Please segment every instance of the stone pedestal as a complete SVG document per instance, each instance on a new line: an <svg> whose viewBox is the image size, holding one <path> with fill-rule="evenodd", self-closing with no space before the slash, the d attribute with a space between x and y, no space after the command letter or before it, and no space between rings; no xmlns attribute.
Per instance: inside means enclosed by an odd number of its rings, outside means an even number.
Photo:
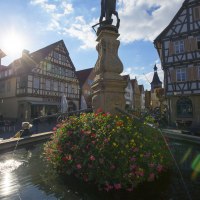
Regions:
<svg viewBox="0 0 200 200"><path fill-rule="evenodd" d="M97 47L98 55L98 59L95 65L94 70L96 75L94 81L92 85L92 106L94 111L100 108L105 112L109 112L112 114L116 114L117 112L115 108L116 107L123 109L125 108L125 98L124 96L127 83L120 74L122 73L123 69L123 65L118 56L118 50L120 43L117 39L119 36L114 26L110 25L105 27L98 32L97 42L98 41Z"/></svg>

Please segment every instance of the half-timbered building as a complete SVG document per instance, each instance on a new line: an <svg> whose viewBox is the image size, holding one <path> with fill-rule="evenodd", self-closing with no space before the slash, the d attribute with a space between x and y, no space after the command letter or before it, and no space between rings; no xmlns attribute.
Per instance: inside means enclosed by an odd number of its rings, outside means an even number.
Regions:
<svg viewBox="0 0 200 200"><path fill-rule="evenodd" d="M185 0L177 13L170 23L163 31L155 40L154 43L160 57L162 65L164 72L164 84L166 96L168 100L169 111L170 115L169 118L171 122L175 122L182 123L190 125L195 126L200 124L200 0Z"/></svg>
<svg viewBox="0 0 200 200"><path fill-rule="evenodd" d="M4 102L0 104L1 113L7 118L16 118L24 120L29 120L38 116L56 113L60 111L62 97L65 95L68 103L68 111L79 109L79 85L78 80L75 74L75 68L70 58L69 53L62 39L61 40L37 51L30 54L27 50L23 50L22 56L0 71L0 99Z"/></svg>

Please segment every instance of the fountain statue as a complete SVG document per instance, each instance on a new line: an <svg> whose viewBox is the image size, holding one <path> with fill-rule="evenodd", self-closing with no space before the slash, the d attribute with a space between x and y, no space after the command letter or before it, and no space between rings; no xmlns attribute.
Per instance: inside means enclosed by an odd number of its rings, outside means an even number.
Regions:
<svg viewBox="0 0 200 200"><path fill-rule="evenodd" d="M119 19L118 14L116 10L116 0L101 0L101 13L99 23L95 24L93 28L99 25L97 32L97 41L98 43L96 48L98 52L98 58L94 68L95 75L95 79L92 85L92 104L94 111L101 107L105 112L109 112L115 114L116 112L116 107L123 109L125 109L125 98L124 96L125 92L125 88L127 84L126 82L120 74L123 72L123 65L118 55L118 49L120 45L120 41L116 39L119 37L118 28L119 30ZM117 25L112 25L112 14L116 15L117 19ZM105 16L105 21L102 20Z"/></svg>
<svg viewBox="0 0 200 200"><path fill-rule="evenodd" d="M120 20L118 16L118 12L116 10L116 0L101 0L101 11L100 20L99 18L100 25L107 24L111 25L113 21L111 17L113 13L117 18L117 23L116 27L119 28L120 22ZM105 16L105 20L103 23L103 19Z"/></svg>

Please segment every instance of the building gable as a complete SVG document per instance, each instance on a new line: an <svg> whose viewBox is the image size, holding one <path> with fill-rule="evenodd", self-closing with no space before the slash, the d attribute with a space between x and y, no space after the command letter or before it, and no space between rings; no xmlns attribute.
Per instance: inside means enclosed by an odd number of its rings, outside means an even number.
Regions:
<svg viewBox="0 0 200 200"><path fill-rule="evenodd" d="M185 0L181 7L170 23L161 33L155 40L155 42L161 41L160 40L161 38L165 38L169 37L170 38L178 36L180 36L180 34L187 34L188 32L198 30L200 27L200 1L196 0Z"/></svg>
<svg viewBox="0 0 200 200"><path fill-rule="evenodd" d="M46 47L31 54L32 59L33 58L36 58L38 63L36 65L32 70L32 72L53 76L57 77L62 76L72 77L75 76L75 68L72 62L67 49L62 39L61 41Z"/></svg>

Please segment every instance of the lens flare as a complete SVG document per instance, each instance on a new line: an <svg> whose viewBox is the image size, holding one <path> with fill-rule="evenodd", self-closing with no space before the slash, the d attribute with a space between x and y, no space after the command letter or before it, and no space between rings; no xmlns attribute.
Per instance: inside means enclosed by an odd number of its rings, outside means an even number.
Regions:
<svg viewBox="0 0 200 200"><path fill-rule="evenodd" d="M180 164L182 164L187 160L190 155L192 151L192 147L191 149L190 147L184 155L180 162Z"/></svg>
<svg viewBox="0 0 200 200"><path fill-rule="evenodd" d="M194 180L196 179L200 172L200 155L199 153L197 157L196 155L196 157L192 163L191 167L193 170L192 176L191 179Z"/></svg>

